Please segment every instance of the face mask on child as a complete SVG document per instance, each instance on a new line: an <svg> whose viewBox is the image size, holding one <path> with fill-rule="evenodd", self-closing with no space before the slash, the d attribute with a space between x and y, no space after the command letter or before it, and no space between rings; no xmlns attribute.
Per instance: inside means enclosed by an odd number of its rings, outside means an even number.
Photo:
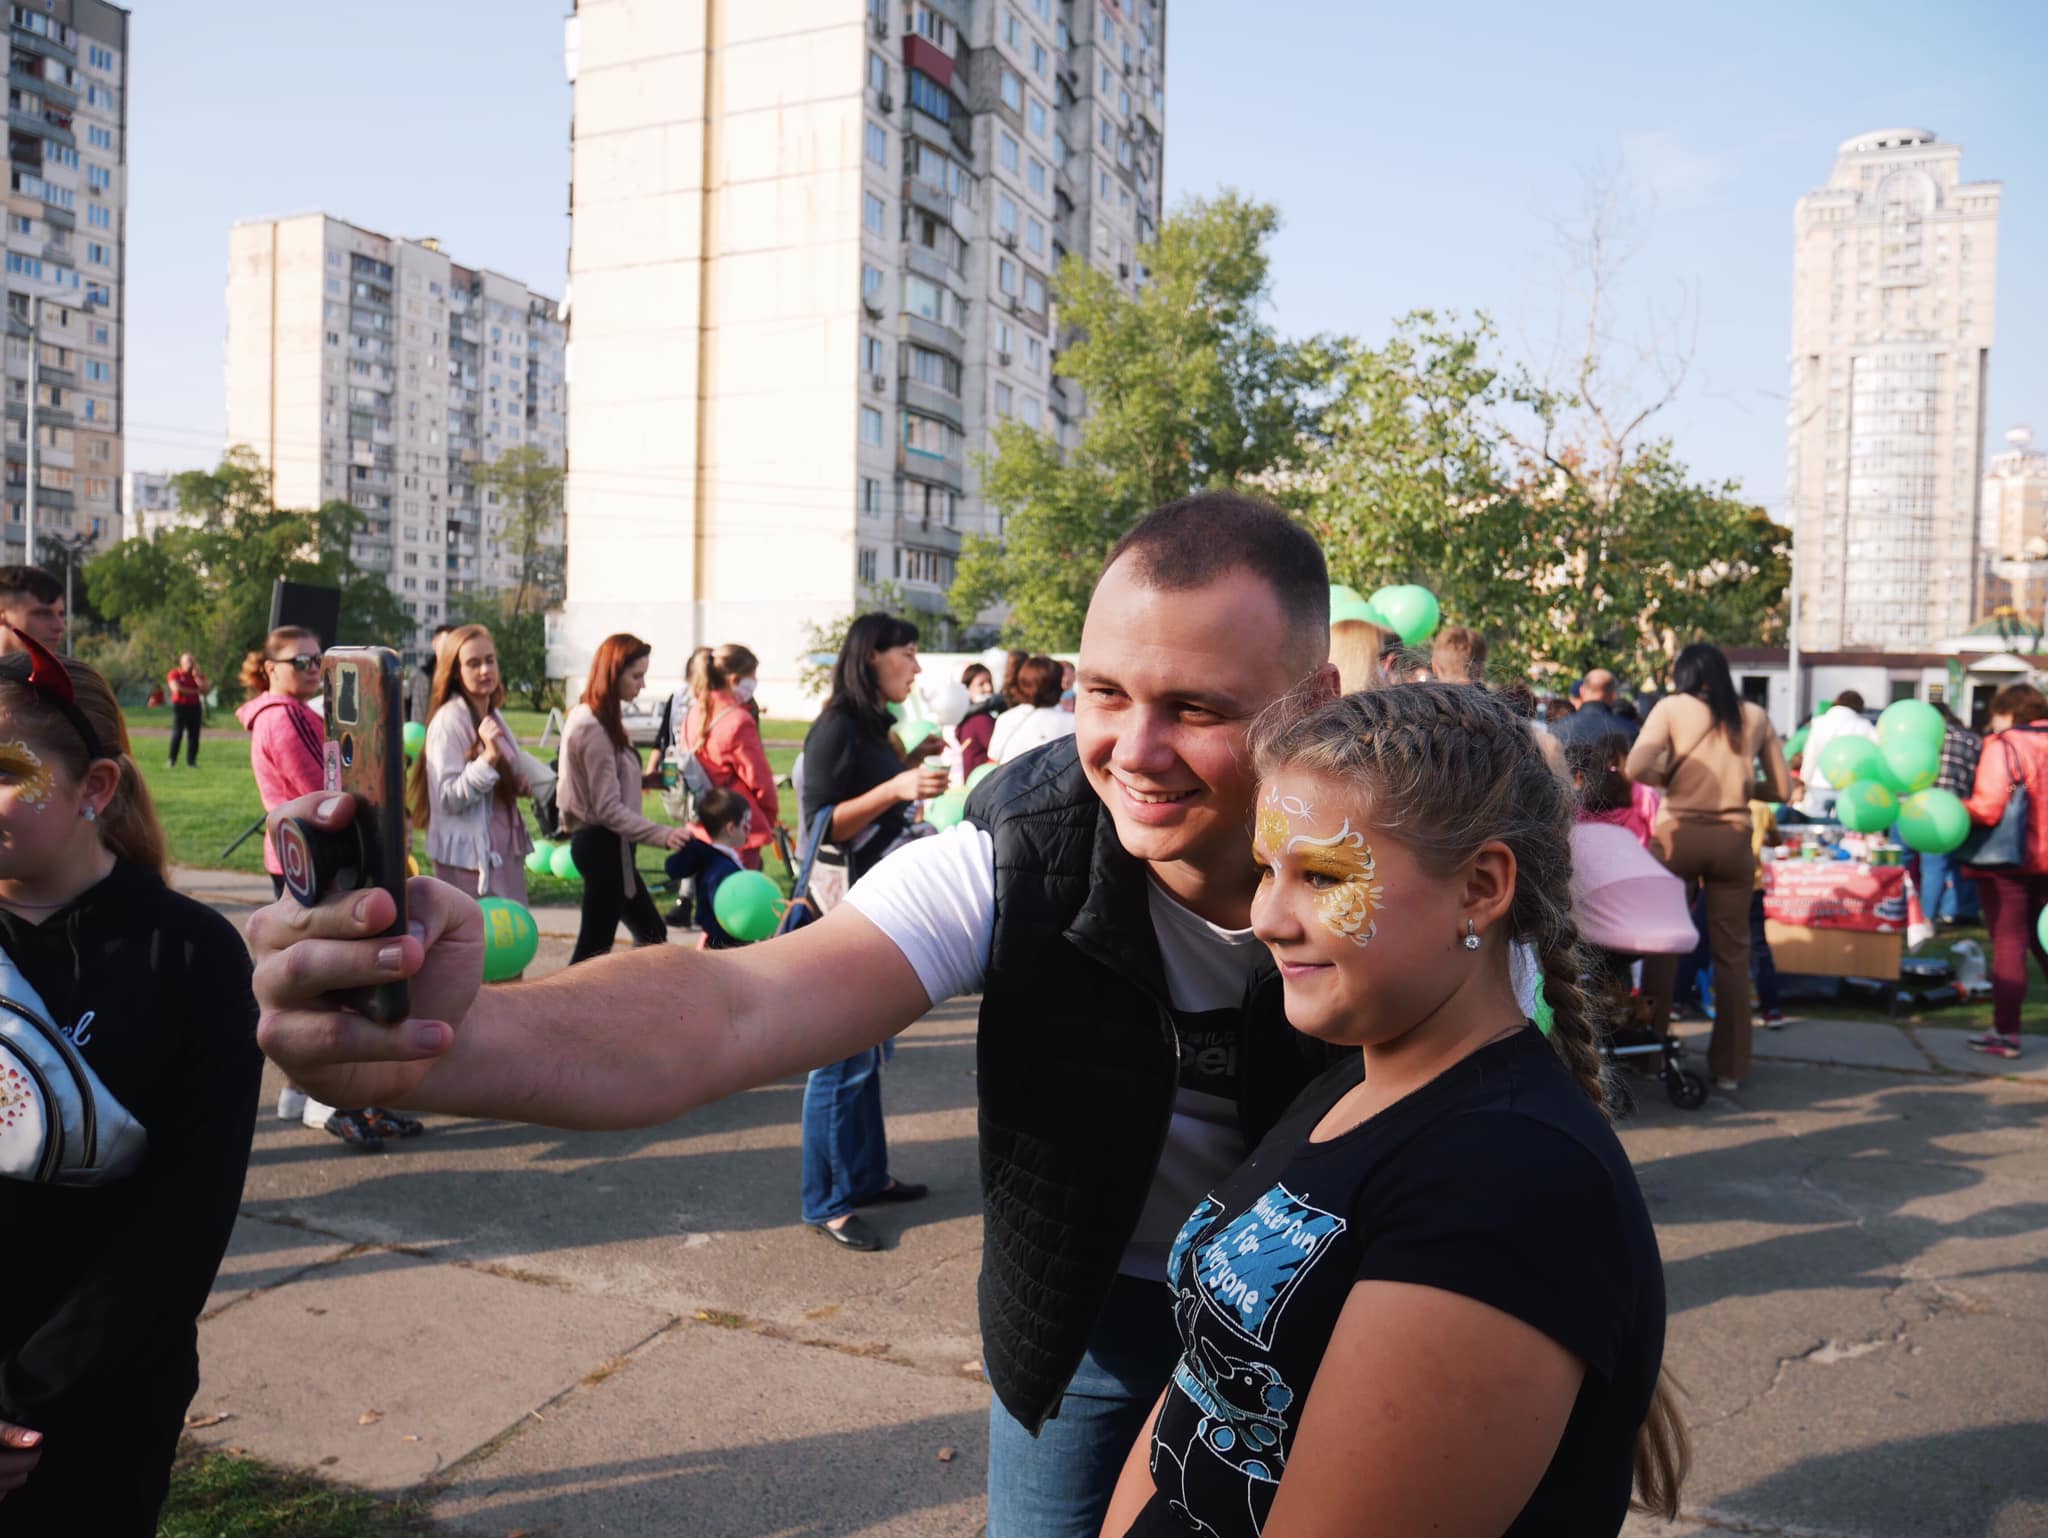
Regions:
<svg viewBox="0 0 2048 1538"><path fill-rule="evenodd" d="M741 703L749 703L754 697L757 686L757 680L751 676L737 681L732 685L732 692Z"/></svg>

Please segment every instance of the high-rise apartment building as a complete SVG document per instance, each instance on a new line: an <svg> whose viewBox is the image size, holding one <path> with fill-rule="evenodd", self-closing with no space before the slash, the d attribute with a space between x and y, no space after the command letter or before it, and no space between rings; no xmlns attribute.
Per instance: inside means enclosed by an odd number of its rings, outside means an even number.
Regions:
<svg viewBox="0 0 2048 1538"><path fill-rule="evenodd" d="M1984 582L1980 608L1984 614L2039 631L2044 627L2044 607L2048 607L2048 454L2033 449L2031 429L2016 425L2005 434L2006 450L1990 458L1982 484L1980 522Z"/></svg>
<svg viewBox="0 0 2048 1538"><path fill-rule="evenodd" d="M6 559L20 560L29 529L29 462L35 467L34 528L37 540L108 542L119 537L124 345L127 106L129 11L99 0L27 0L10 6L9 183L6 201ZM35 453L28 454L29 398L34 375Z"/></svg>
<svg viewBox="0 0 2048 1538"><path fill-rule="evenodd" d="M1992 342L1999 184L1962 181L1960 148L1923 129L1864 134L1842 143L1828 185L1798 200L1788 450L1788 509L1795 531L1800 646L1817 649L1868 647L1909 652L1965 631L1979 615L1978 505L1989 350Z"/></svg>
<svg viewBox="0 0 2048 1538"><path fill-rule="evenodd" d="M629 628L653 643L655 678L676 680L692 645L741 640L763 657L764 686L791 708L807 625L850 613L874 585L894 582L937 626L963 535L999 531L975 464L997 422L1014 419L1071 443L1085 405L1053 372L1061 331L1050 287L1059 258L1072 251L1133 287L1144 279L1135 253L1157 234L1162 199L1164 6L1161 0L812 0L792 5L580 0L566 40L574 102L568 604L554 633L553 666L575 678L604 633Z"/></svg>
<svg viewBox="0 0 2048 1538"><path fill-rule="evenodd" d="M151 539L161 532L192 520L182 512L178 492L171 473L129 469L124 476L121 537Z"/></svg>
<svg viewBox="0 0 2048 1538"><path fill-rule="evenodd" d="M556 302L497 272L460 266L431 239L401 240L316 213L239 223L231 229L227 343L227 423L229 444L248 444L271 471L278 506L310 509L332 500L351 501L367 518L354 553L363 565L383 572L417 624L412 638L390 638L416 660L462 590L509 588L519 576L517 553L504 544L505 510L472 480L472 469L528 444L561 464L564 438L564 330Z"/></svg>

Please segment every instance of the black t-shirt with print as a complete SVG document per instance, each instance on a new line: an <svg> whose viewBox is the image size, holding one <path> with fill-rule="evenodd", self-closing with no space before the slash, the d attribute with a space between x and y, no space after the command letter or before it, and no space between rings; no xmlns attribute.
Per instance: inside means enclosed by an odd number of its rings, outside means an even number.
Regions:
<svg viewBox="0 0 2048 1538"><path fill-rule="evenodd" d="M1184 1350L1165 1395L1150 1455L1157 1492L1130 1530L1131 1538L1253 1538L1262 1531L1330 1334L1355 1282L1389 1281L1428 1286L1475 1299L1532 1325L1579 1357L1587 1372L1556 1454L1507 1538L1568 1533L1583 1538L1619 1531L1631 1494L1633 1446L1658 1379L1666 1317L1660 1256L1640 1191L1618 1139L1534 1028L1480 1050L1404 1100L1326 1143L1309 1143L1309 1132L1363 1072L1356 1054L1307 1088L1246 1164L1195 1210L1176 1241L1167 1269Z"/></svg>

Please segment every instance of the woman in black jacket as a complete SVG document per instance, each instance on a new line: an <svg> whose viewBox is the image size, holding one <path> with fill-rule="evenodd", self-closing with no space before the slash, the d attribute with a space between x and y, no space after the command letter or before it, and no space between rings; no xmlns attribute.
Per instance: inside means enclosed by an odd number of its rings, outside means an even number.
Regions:
<svg viewBox="0 0 2048 1538"><path fill-rule="evenodd" d="M53 1534L146 1538L154 1531L186 1409L198 1383L196 1323L230 1236L247 1166L261 1070L248 956L232 924L164 885L164 840L111 689L90 667L58 660L29 641L30 650L0 658L0 1055L0 1231L8 1236L0 1278L0 1531L14 1538Z"/></svg>

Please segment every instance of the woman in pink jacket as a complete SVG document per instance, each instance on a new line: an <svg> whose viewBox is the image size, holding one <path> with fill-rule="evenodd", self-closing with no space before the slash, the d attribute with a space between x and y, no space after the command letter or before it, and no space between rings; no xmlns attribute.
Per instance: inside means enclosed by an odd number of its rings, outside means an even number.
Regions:
<svg viewBox="0 0 2048 1538"><path fill-rule="evenodd" d="M2020 867L1989 870L1966 869L1976 880L1992 948L1994 1030L1969 1039L1969 1048L1990 1055L2014 1060L2021 1056L2021 1008L2027 992L2027 962L2029 953L2048 975L2048 950L2044 950L2038 929L2040 914L2048 905L2048 696L2030 684L2012 684L1998 691L1989 707L1988 732L1966 807L1974 824L1994 827L2003 817L2015 782L2024 784L2028 793L2025 844Z"/></svg>
<svg viewBox="0 0 2048 1538"><path fill-rule="evenodd" d="M324 714L312 704L322 696L321 641L312 631L298 627L281 627L270 632L261 651L249 653L240 671L240 680L252 695L236 712L237 719L251 735L252 770L265 811L323 788ZM310 1099L289 1082L276 1105L279 1120L301 1119L306 1126L327 1131L361 1152L379 1151L385 1138L418 1136L422 1123L381 1108L338 1109ZM273 841L266 832L265 863L277 898L283 895L282 867Z"/></svg>
<svg viewBox="0 0 2048 1538"><path fill-rule="evenodd" d="M751 829L739 852L741 864L752 871L762 869L762 849L773 842L774 827L779 820L779 795L751 704L759 665L756 655L742 645L730 644L698 651L691 660L688 684L692 697L678 745L685 752L694 752L714 785L736 791L752 809Z"/></svg>

